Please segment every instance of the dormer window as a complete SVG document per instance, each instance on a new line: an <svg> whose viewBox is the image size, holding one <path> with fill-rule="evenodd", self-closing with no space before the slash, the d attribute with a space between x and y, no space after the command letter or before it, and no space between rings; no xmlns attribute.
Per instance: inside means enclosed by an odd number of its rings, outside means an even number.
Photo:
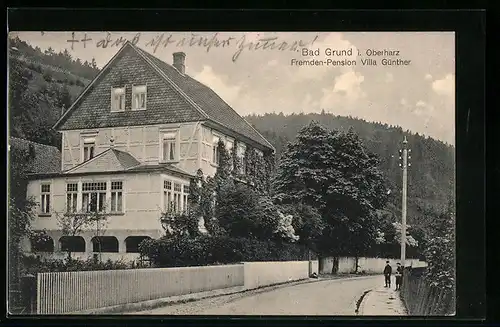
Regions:
<svg viewBox="0 0 500 327"><path fill-rule="evenodd" d="M133 86L132 91L132 109L135 110L141 110L146 109L147 88L146 85L142 85L144 86Z"/></svg>
<svg viewBox="0 0 500 327"><path fill-rule="evenodd" d="M125 111L125 87L121 87L123 88L112 88L111 109L114 112Z"/></svg>

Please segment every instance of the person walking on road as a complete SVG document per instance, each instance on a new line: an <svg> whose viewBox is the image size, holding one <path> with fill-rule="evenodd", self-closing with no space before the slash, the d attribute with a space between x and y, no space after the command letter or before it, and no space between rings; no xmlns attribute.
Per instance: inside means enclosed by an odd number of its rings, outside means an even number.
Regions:
<svg viewBox="0 0 500 327"><path fill-rule="evenodd" d="M383 272L385 279L385 287L390 287L391 285L391 280L392 268L389 263L389 261L386 261L386 265Z"/></svg>
<svg viewBox="0 0 500 327"><path fill-rule="evenodd" d="M396 276L395 274L396 286L396 290L400 290L401 288L402 280L403 268L400 263L397 263Z"/></svg>

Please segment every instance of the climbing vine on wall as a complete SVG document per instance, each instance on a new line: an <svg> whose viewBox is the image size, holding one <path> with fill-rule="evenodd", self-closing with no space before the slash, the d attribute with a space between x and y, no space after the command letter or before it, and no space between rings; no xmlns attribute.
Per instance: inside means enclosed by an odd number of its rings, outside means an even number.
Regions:
<svg viewBox="0 0 500 327"><path fill-rule="evenodd" d="M215 235L223 233L215 217L215 209L217 204L219 191L228 184L243 183L252 187L258 194L265 195L270 193L271 181L274 170L274 156L271 152L267 152L261 155L252 147L247 145L243 158L238 157L238 141L234 142L233 148L229 151L223 142L219 141L217 150L218 156L216 174L212 177L208 176L204 178L202 170L198 170L197 174L191 181L190 185L189 204L190 212L199 217L203 218L207 230L210 234Z"/></svg>

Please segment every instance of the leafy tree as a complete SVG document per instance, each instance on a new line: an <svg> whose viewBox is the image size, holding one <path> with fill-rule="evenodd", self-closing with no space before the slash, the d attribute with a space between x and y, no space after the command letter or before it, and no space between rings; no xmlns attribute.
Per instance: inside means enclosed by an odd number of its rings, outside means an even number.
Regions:
<svg viewBox="0 0 500 327"><path fill-rule="evenodd" d="M385 206L387 199L387 191L384 178L377 167L378 163L376 156L368 152L352 129L345 133L327 130L318 123L313 121L299 132L296 142L289 144L286 151L282 157L278 170L275 186L277 196L284 204L291 203L301 203L313 206L319 210L326 224L320 242L320 251L325 254L343 254L360 255L372 245L377 235L378 220L375 211Z"/></svg>
<svg viewBox="0 0 500 327"><path fill-rule="evenodd" d="M43 88L40 92L35 92L29 88L30 79L32 78L32 74L17 60L11 60L9 70L9 103L10 123L12 136L34 141L40 143L47 144L60 147L61 141L60 135L52 129L52 127L60 113L60 109L55 110L52 108L57 107L57 101L53 101L59 94L52 89L46 88L46 92Z"/></svg>
<svg viewBox="0 0 500 327"><path fill-rule="evenodd" d="M419 243L418 242L411 234L411 230L412 226L408 225L407 224L406 237L406 246L414 247L418 247ZM401 242L402 225L398 222L394 222L393 225L395 232L393 241L396 242Z"/></svg>
<svg viewBox="0 0 500 327"><path fill-rule="evenodd" d="M216 208L216 216L221 227L232 237L245 237L259 239L269 239L274 238L279 219L279 215L276 207L268 197L261 196L252 188L243 184L226 184L221 188L218 202Z"/></svg>
<svg viewBox="0 0 500 327"><path fill-rule="evenodd" d="M8 256L9 254L8 262L9 270L8 277L10 289L14 289L19 281L19 276L21 267L20 262L22 255L21 243L23 239L30 239L32 234L31 224L35 218L34 210L36 206L35 200L31 199L25 200L23 206L16 205L16 202L13 198L9 199L8 218Z"/></svg>
<svg viewBox="0 0 500 327"><path fill-rule="evenodd" d="M162 213L160 220L162 227L165 231L166 235L173 237L177 237L186 236L195 237L200 234L199 223L198 217L191 212L183 213L170 212Z"/></svg>
<svg viewBox="0 0 500 327"><path fill-rule="evenodd" d="M285 115L281 113L270 113L258 116L254 115L246 116L247 120L256 126L260 133L266 137L276 149L276 156L278 165L286 149L287 143L295 140L297 134L301 128L312 120L316 120L330 130L347 131L351 126L356 131L368 150L378 156L380 161L378 167L388 178L388 186L392 192L389 200L390 210L399 217L401 213L401 171L398 165L398 151L401 147L401 142L403 138L403 129L384 123L376 123L329 114L326 107L324 115L314 113L299 115ZM425 232L429 230L428 222L431 218L439 215L453 194L455 169L455 150L453 146L420 134L407 134L409 145L412 150L412 167L408 172L409 176L408 195L408 222L416 228L421 229ZM425 203L425 213L421 206Z"/></svg>
<svg viewBox="0 0 500 327"><path fill-rule="evenodd" d="M106 228L106 225L109 217L105 213L104 211L92 210L84 211L72 213L55 213L58 226L63 236L68 236L72 237L81 235L85 232L92 231L98 242L100 242L99 237L103 235ZM72 260L72 255L71 251L67 251L68 259ZM99 255L101 246L99 243ZM96 206L91 204L91 207Z"/></svg>
<svg viewBox="0 0 500 327"><path fill-rule="evenodd" d="M275 232L278 236L280 238L286 241L293 242L297 242L300 238L296 233L296 232L293 225L293 218L295 218L291 215L286 215L281 212L278 212L279 218L277 226Z"/></svg>
<svg viewBox="0 0 500 327"><path fill-rule="evenodd" d="M69 51L67 50L69 49L64 49L64 52L62 54L65 58L71 61L72 59L72 57Z"/></svg>
<svg viewBox="0 0 500 327"><path fill-rule="evenodd" d="M32 233L31 224L35 217L34 210L37 205L33 198L26 198L27 184L27 173L35 157L35 153L32 146L27 150L17 148L9 146L8 153L9 157L8 204L8 239L8 247L9 271L8 275L9 284L9 288L13 289L18 282L20 273L21 245L22 240L30 237Z"/></svg>
<svg viewBox="0 0 500 327"><path fill-rule="evenodd" d="M50 47L46 50L45 49L45 53L47 56L51 56L55 54L54 50Z"/></svg>
<svg viewBox="0 0 500 327"><path fill-rule="evenodd" d="M66 85L64 85L60 93L59 92L58 102L58 106L61 108L68 109L72 104L72 99L69 91Z"/></svg>
<svg viewBox="0 0 500 327"><path fill-rule="evenodd" d="M310 249L317 251L317 243L322 234L323 230L326 226L319 212L314 207L299 203L294 204L284 205L279 205L279 210L285 214L293 216L292 225L297 236L299 237L298 242L305 245Z"/></svg>

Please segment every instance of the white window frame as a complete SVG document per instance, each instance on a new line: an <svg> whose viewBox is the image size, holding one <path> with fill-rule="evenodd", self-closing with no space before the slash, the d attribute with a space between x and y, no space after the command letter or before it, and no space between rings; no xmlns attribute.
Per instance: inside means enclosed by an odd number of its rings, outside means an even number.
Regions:
<svg viewBox="0 0 500 327"><path fill-rule="evenodd" d="M211 160L212 164L217 166L220 158L220 154L218 150L218 146L219 140L223 139L218 135L216 134L213 135L212 144L212 151Z"/></svg>
<svg viewBox="0 0 500 327"><path fill-rule="evenodd" d="M123 112L125 111L126 101L126 91L125 87L112 87L111 90L111 112ZM117 96L118 94L119 98L117 101L115 98L116 94Z"/></svg>
<svg viewBox="0 0 500 327"><path fill-rule="evenodd" d="M174 212L178 213L182 212L183 207L182 202L182 198L183 184L182 184L178 182L173 182L173 193L172 191L173 196L174 210Z"/></svg>
<svg viewBox="0 0 500 327"><path fill-rule="evenodd" d="M233 157L232 152L235 144L235 140L230 138L226 138L226 151L227 149L229 156L229 160L230 170L231 172L234 168Z"/></svg>
<svg viewBox="0 0 500 327"><path fill-rule="evenodd" d="M83 135L81 141L81 162L84 162L89 160L95 157L96 155L96 135ZM88 158L86 158L86 148L91 149L92 149L92 156L88 155ZM87 153L89 152L88 150Z"/></svg>
<svg viewBox="0 0 500 327"><path fill-rule="evenodd" d="M105 212L105 206L107 202L107 196L108 198L107 192L109 188L108 186L108 182L100 180L101 181L82 181L82 189L81 204L82 212L93 212L88 209L92 200L92 194L96 193L96 200L97 212ZM97 188L92 186L90 190L85 190L85 186L89 184L96 184L105 185L105 189L95 189ZM99 200L103 193L104 197L102 202ZM87 197L88 201L85 201ZM86 197L86 193L88 196Z"/></svg>
<svg viewBox="0 0 500 327"><path fill-rule="evenodd" d="M109 209L110 213L123 213L125 212L124 207L124 182L121 180L111 180L110 183L110 205ZM121 198L121 202L117 202L119 198ZM122 204L121 205L120 209L118 204ZM119 184L120 188L116 188Z"/></svg>
<svg viewBox="0 0 500 327"><path fill-rule="evenodd" d="M40 184L40 214L43 215L51 215L52 194L52 184L48 182L44 182ZM44 190L44 186L48 186L48 191Z"/></svg>
<svg viewBox="0 0 500 327"><path fill-rule="evenodd" d="M187 213L188 209L188 205L189 189L189 185L184 184L183 186L182 184L182 191L183 206L182 211L185 213Z"/></svg>
<svg viewBox="0 0 500 327"><path fill-rule="evenodd" d="M164 179L166 180L163 180L163 209L165 212L169 212L170 210L171 203L173 202L173 181Z"/></svg>
<svg viewBox="0 0 500 327"><path fill-rule="evenodd" d="M180 153L179 130L164 130L160 131L160 135L159 142L160 146L159 147L160 152L159 161L163 163L176 162L180 160L180 156L179 151ZM171 148L173 145L174 153L173 159L169 157L168 159L165 158L165 142L169 143L167 150L170 154Z"/></svg>
<svg viewBox="0 0 500 327"><path fill-rule="evenodd" d="M79 183L75 181L76 182L67 182L66 185L66 212L69 213L76 213L78 210L79 190ZM76 190L70 190L70 185L76 185Z"/></svg>
<svg viewBox="0 0 500 327"><path fill-rule="evenodd" d="M140 85L136 86L132 86L132 110L146 110L147 104L147 85ZM138 104L136 97L139 96L139 98L142 94L144 97L144 106L138 106L139 102Z"/></svg>

